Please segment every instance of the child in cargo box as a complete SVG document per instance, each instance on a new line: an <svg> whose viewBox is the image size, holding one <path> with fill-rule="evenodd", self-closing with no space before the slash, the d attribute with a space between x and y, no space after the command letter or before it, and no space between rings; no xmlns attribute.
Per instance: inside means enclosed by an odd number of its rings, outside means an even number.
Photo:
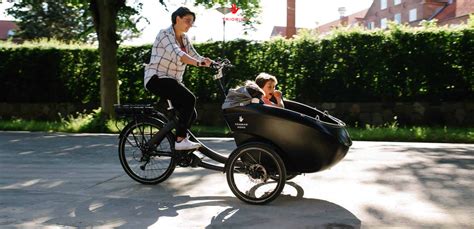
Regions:
<svg viewBox="0 0 474 229"><path fill-rule="evenodd" d="M262 97L263 102L268 105L284 108L284 105L282 97L282 92L278 90L275 90L275 87L278 82L275 76L265 73L261 73L256 77L255 81L256 83L265 93Z"/></svg>

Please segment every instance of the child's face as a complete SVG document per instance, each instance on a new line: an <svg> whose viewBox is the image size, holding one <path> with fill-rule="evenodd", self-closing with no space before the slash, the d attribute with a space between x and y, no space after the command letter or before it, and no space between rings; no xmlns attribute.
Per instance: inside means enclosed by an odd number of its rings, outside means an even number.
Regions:
<svg viewBox="0 0 474 229"><path fill-rule="evenodd" d="M276 86L275 82L271 80L270 80L266 82L263 88L262 88L265 93L264 97L271 97L273 94L275 90L275 86Z"/></svg>

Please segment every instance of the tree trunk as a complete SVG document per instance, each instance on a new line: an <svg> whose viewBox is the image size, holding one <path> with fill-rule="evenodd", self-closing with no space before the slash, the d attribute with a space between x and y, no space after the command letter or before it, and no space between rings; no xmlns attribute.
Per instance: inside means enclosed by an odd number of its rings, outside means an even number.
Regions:
<svg viewBox="0 0 474 229"><path fill-rule="evenodd" d="M117 13L121 6L125 4L125 1L109 0L91 0L91 5L90 5L99 42L100 64L100 72L101 76L100 87L100 94L102 111L106 117L114 117L113 105L119 102L117 67L117 51L118 47L116 29L116 23Z"/></svg>

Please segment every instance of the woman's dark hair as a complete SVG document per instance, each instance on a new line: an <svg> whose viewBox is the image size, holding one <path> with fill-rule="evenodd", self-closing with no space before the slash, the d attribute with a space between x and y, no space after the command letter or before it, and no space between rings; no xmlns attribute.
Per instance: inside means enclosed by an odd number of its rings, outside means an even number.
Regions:
<svg viewBox="0 0 474 229"><path fill-rule="evenodd" d="M175 24L176 24L176 16L183 17L187 15L192 15L193 17L193 23L196 19L195 13L189 10L188 8L184 7L180 7L175 11L173 12L171 17L173 26Z"/></svg>

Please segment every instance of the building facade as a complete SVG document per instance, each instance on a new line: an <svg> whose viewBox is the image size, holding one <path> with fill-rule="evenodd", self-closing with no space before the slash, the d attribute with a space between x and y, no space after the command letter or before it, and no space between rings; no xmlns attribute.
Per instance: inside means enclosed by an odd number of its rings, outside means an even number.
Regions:
<svg viewBox="0 0 474 229"><path fill-rule="evenodd" d="M439 25L454 24L459 24L467 21L470 14L474 13L474 0L374 0L364 19L364 26L370 29L377 28L386 28L388 21L393 21L396 23L408 24L412 26L418 26L421 21L437 19Z"/></svg>
<svg viewBox="0 0 474 229"><path fill-rule="evenodd" d="M318 33L323 34L330 32L333 28L340 26L344 26L363 25L364 23L364 18L367 13L368 10L366 9L347 16L341 16L338 20L327 23L317 27L316 29Z"/></svg>
<svg viewBox="0 0 474 229"><path fill-rule="evenodd" d="M387 28L389 20L397 23L406 24L413 26L418 26L421 21L426 20L428 21L436 18L438 25L444 25L459 24L467 22L470 14L474 14L474 0L374 0L370 7L366 10L362 11L346 16L341 16L340 19L336 20L318 27L317 29L322 35L328 32L333 28L339 26L361 25L369 29L382 28Z"/></svg>

